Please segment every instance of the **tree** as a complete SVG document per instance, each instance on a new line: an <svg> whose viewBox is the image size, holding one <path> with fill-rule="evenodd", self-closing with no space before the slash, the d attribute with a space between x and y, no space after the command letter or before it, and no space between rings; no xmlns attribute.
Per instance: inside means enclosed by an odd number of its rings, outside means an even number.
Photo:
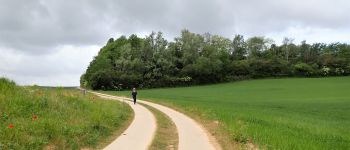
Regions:
<svg viewBox="0 0 350 150"><path fill-rule="evenodd" d="M218 35L213 35L206 33L202 35L183 30L180 36L175 38L173 42L168 42L163 36L161 32L153 32L149 35L143 38L133 34L128 37L122 36L116 39L112 38L108 39L106 45L101 48L98 54L90 63L85 73L81 76L80 81L81 86L94 89L113 90L130 89L132 87L150 88L157 87L180 86L195 84L215 83L219 82L239 80L253 78L278 77L285 76L331 76L350 75L350 45L343 43L333 43L329 44L319 43L309 44L303 41L298 45L293 43L293 39L289 38L285 38L282 45L277 45L270 39L263 37L253 37L245 41L242 35L235 35L232 40Z"/></svg>
<svg viewBox="0 0 350 150"><path fill-rule="evenodd" d="M312 47L308 44L307 44L305 40L301 42L300 49L300 57L299 61L301 61L305 63L309 63L311 58L310 47Z"/></svg>
<svg viewBox="0 0 350 150"><path fill-rule="evenodd" d="M315 43L311 45L310 50L309 59L309 63L316 63L317 61L317 59L320 55L324 48L325 48L326 44L322 43Z"/></svg>
<svg viewBox="0 0 350 150"><path fill-rule="evenodd" d="M181 71L181 76L195 76L196 74L195 70L194 65L196 61L200 55L200 52L202 52L204 45L204 39L201 35L189 32L188 30L183 30L181 34L181 37L177 39L178 44L180 49L181 52L182 50L183 57L182 55L182 60L183 68Z"/></svg>
<svg viewBox="0 0 350 150"><path fill-rule="evenodd" d="M232 42L232 50L230 52L231 55L233 60L242 60L246 58L247 53L246 42L245 44L244 37L241 35L235 35L235 36Z"/></svg>
<svg viewBox="0 0 350 150"><path fill-rule="evenodd" d="M249 53L249 57L253 59L260 58L262 56L262 52L268 49L273 42L271 39L268 39L264 37L252 37L247 40L247 48Z"/></svg>
<svg viewBox="0 0 350 150"><path fill-rule="evenodd" d="M285 37L286 38L284 38L282 43L283 43L284 50L287 63L288 61L289 63L289 59L291 48L291 47L293 44L294 39Z"/></svg>

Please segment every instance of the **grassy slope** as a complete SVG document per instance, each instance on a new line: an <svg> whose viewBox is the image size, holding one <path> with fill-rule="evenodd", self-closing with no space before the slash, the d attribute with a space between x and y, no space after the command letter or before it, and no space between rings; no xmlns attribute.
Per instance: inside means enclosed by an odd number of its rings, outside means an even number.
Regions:
<svg viewBox="0 0 350 150"><path fill-rule="evenodd" d="M156 102L174 106L187 113L195 115L203 119L218 120L225 126L221 127L228 133L230 140L237 142L244 143L251 141L261 147L269 149L350 149L350 77L338 77L336 78L316 78L274 79L256 80L214 85L180 88L155 89L139 91L140 98L149 99ZM109 92L120 95L129 95L130 93L126 91L124 92Z"/></svg>
<svg viewBox="0 0 350 150"><path fill-rule="evenodd" d="M19 87L3 79L0 79L0 149L71 149L92 148L102 146L101 143L106 144L109 136L117 136L114 134L126 126L132 117L132 111L127 105L112 101L108 101L102 100L94 96L90 95L83 96L78 90L72 89L55 88L23 87ZM13 128L8 128L11 123Z"/></svg>

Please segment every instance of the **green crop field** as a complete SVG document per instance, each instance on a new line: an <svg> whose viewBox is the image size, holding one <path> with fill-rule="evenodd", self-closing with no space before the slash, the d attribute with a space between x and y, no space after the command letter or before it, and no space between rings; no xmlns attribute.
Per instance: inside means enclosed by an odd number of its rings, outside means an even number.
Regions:
<svg viewBox="0 0 350 150"><path fill-rule="evenodd" d="M336 77L332 78L302 78L280 79L271 79L244 81L231 83L212 85L178 88L139 90L139 97L174 107L188 114L192 114L203 119L216 120L223 124L222 128L229 133L227 137L233 142L240 143L246 143L251 142L257 145L261 148L270 149L350 149L350 77ZM106 92L118 95L130 95L129 91L121 92Z"/></svg>
<svg viewBox="0 0 350 150"><path fill-rule="evenodd" d="M110 142L110 138L114 138L131 122L132 114L132 110L125 104L114 101L107 101L91 95L84 95L77 89L52 88L30 87L21 87L17 86L12 82L4 78L0 78L0 150L15 149L13 150L44 149L88 149L101 147Z"/></svg>

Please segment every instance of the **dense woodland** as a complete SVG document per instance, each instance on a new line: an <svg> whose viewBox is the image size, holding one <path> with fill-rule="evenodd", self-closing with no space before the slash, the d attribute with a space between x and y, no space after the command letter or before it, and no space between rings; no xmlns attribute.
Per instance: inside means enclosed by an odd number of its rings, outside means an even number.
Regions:
<svg viewBox="0 0 350 150"><path fill-rule="evenodd" d="M132 35L128 37L122 36L117 39L110 38L107 43L100 51L90 64L85 73L81 77L81 86L96 90L100 89L105 90L121 90L133 87L148 88L182 86L215 83L257 78L276 77L311 77L334 76L341 76L350 75L350 45L345 43L333 43L329 44L321 43L308 44L305 40L298 44L293 43L293 39L287 38L283 39L283 44L279 45L275 44L273 40L263 37L253 37L246 39L241 35L235 35L232 40L224 37L207 33L202 35L183 30L180 36L175 38L172 42L167 41L163 36L161 32L151 34L143 38Z"/></svg>

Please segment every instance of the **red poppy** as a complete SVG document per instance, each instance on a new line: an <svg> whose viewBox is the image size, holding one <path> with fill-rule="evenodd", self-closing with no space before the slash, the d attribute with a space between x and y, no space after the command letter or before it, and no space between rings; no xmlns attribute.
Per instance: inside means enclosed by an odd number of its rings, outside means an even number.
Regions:
<svg viewBox="0 0 350 150"><path fill-rule="evenodd" d="M11 124L7 127L11 129L15 127L13 126L15 125Z"/></svg>
<svg viewBox="0 0 350 150"><path fill-rule="evenodd" d="M35 120L39 119L38 118L37 115L33 115L32 119Z"/></svg>

